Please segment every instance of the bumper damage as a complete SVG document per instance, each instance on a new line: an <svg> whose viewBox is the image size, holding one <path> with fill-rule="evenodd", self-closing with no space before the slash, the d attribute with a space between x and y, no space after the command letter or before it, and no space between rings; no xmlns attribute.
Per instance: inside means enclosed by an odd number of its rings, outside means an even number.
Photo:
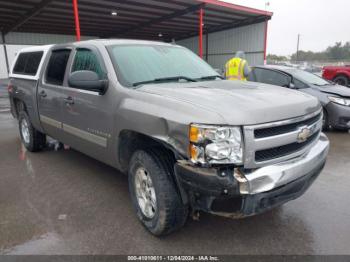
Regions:
<svg viewBox="0 0 350 262"><path fill-rule="evenodd" d="M350 107L345 106L336 104L334 103L330 103L326 106L326 110L328 113L328 120L330 125L336 128L343 129L348 130L346 129L350 129Z"/></svg>
<svg viewBox="0 0 350 262"><path fill-rule="evenodd" d="M180 184L187 195L188 200L194 210L199 210L218 215L234 218L240 218L261 213L283 204L300 196L307 190L321 172L325 164L329 148L329 142L326 136L322 134L318 142L313 146L309 152L304 155L297 158L273 165L268 166L253 170L246 170L242 168L227 167L223 168L204 168L192 166L186 163L178 162L175 167L175 171Z"/></svg>

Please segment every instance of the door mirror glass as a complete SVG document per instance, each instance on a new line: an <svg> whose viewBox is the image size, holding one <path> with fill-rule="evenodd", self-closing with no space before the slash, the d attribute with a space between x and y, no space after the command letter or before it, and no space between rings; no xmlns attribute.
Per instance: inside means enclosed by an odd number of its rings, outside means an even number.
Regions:
<svg viewBox="0 0 350 262"><path fill-rule="evenodd" d="M71 74L68 80L69 86L72 87L86 90L91 91L99 92L100 94L104 94L107 87L108 81L109 80L101 80L96 72L92 71L84 70L80 70L82 71L76 71L72 73Z"/></svg>
<svg viewBox="0 0 350 262"><path fill-rule="evenodd" d="M289 88L294 89L296 89L296 85L295 87L294 83L291 82L289 85Z"/></svg>

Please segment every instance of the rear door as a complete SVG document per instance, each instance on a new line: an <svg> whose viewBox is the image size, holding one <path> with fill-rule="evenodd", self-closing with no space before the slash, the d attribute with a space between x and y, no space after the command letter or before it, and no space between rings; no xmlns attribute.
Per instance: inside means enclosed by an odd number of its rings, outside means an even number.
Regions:
<svg viewBox="0 0 350 262"><path fill-rule="evenodd" d="M46 69L42 77L42 81L38 88L38 105L41 124L46 134L47 134L61 141L63 140L62 119L62 106L64 99L63 85L65 78L68 62L72 49L68 47L64 47L60 48L57 48L51 51L46 65Z"/></svg>
<svg viewBox="0 0 350 262"><path fill-rule="evenodd" d="M108 148L110 144L114 120L113 118L116 105L116 101L113 101L112 91L108 89L106 94L102 95L97 92L85 90L69 86L68 80L64 92L65 100L62 107L64 138L65 143L70 145L74 148L109 164L112 160L113 156L109 154ZM75 49L70 62L69 70L67 73L68 77L73 72L85 70L96 72L101 79L107 79L107 72L101 55L96 47L89 45L82 45Z"/></svg>

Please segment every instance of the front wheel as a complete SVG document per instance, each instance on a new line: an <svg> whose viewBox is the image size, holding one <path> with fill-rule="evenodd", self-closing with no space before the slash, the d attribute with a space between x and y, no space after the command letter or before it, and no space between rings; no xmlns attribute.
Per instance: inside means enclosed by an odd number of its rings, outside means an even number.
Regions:
<svg viewBox="0 0 350 262"><path fill-rule="evenodd" d="M323 131L327 131L331 128L330 127L328 119L328 115L325 109L323 109L323 113L322 124L322 129Z"/></svg>
<svg viewBox="0 0 350 262"><path fill-rule="evenodd" d="M46 142L46 135L38 131L33 127L29 118L26 112L22 110L19 114L18 118L19 124L19 130L22 142L28 151L33 152L39 151L40 150L45 146Z"/></svg>
<svg viewBox="0 0 350 262"><path fill-rule="evenodd" d="M188 208L183 204L172 178L173 169L166 158L165 154L158 154L153 150L144 151L140 150L135 152L131 158L129 170L129 189L134 207L135 207L138 218L147 229L153 234L157 236L168 234L182 227L186 222L188 214Z"/></svg>
<svg viewBox="0 0 350 262"><path fill-rule="evenodd" d="M346 76L342 75L335 77L333 81L338 84L344 86L348 86L349 84L349 80Z"/></svg>

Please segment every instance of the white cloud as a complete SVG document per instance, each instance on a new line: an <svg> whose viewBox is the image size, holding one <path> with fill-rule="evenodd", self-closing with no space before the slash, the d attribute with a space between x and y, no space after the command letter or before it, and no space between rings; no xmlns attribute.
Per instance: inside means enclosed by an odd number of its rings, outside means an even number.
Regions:
<svg viewBox="0 0 350 262"><path fill-rule="evenodd" d="M269 23L268 38L268 53L283 55L287 55L295 52L297 43L297 35L301 33L300 49L304 50L321 51L338 41L346 42L350 40L350 29L349 31L350 19L349 13L350 7L350 0L345 0L267 0L271 3L267 10L274 12L272 19ZM265 0L226 0L226 2L252 7L265 10Z"/></svg>

